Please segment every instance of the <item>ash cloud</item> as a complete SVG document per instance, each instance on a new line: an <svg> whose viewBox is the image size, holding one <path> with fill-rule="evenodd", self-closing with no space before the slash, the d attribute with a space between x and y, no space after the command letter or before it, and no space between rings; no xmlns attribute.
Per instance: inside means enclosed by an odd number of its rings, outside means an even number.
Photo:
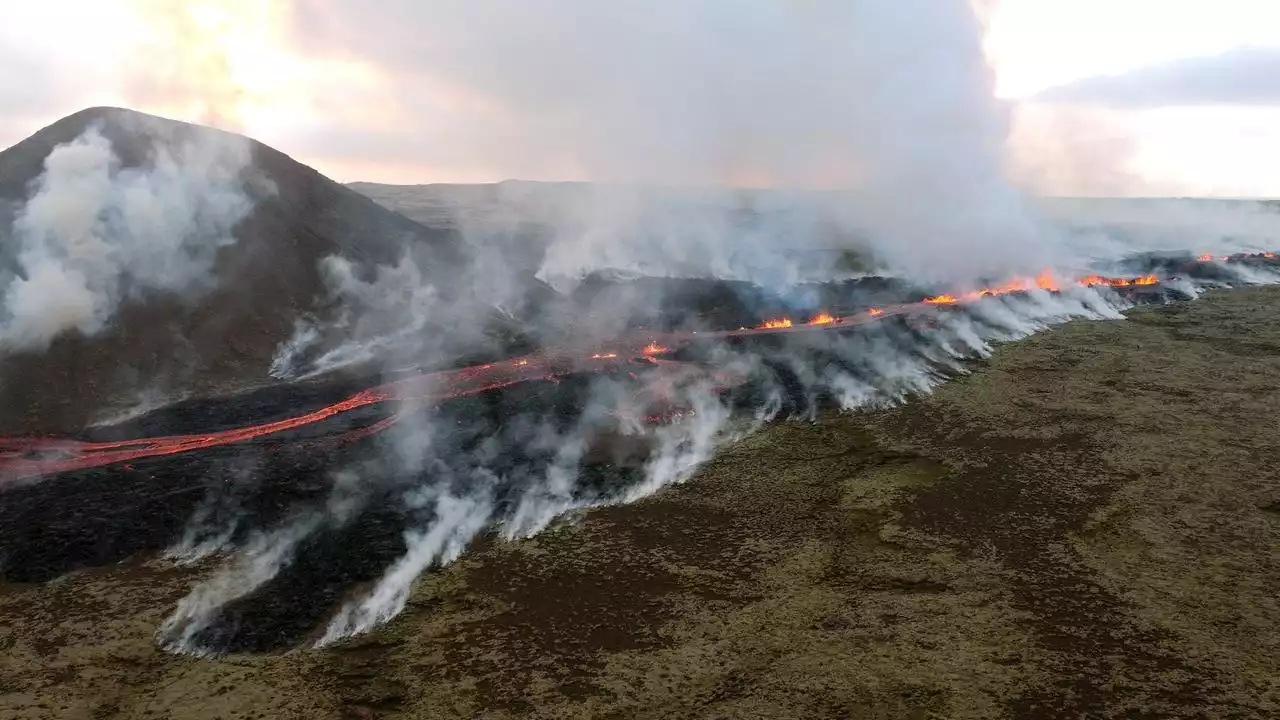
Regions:
<svg viewBox="0 0 1280 720"><path fill-rule="evenodd" d="M12 259L8 271L0 269L0 352L42 351L60 334L74 330L90 336L105 330L122 304L157 292L196 298L217 283L213 272L219 249L235 242L232 230L252 210L252 202L244 192L242 173L251 160L248 142L234 137L197 137L172 148L156 143L145 166L125 167L98 123L71 142L54 148L44 162L44 173L33 183L31 196L16 212L11 225ZM140 135L146 137L145 121L138 119Z"/></svg>

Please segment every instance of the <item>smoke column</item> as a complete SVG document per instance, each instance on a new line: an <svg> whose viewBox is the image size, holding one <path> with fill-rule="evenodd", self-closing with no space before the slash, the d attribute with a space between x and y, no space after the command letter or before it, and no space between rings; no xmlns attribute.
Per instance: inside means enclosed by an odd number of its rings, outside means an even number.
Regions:
<svg viewBox="0 0 1280 720"><path fill-rule="evenodd" d="M993 97L994 80L983 53L981 21L968 0L913 0L845 3L785 0L717 0L524 3L506 0L481 5L443 0L427 3L392 2L377 18L344 0L310 0L297 15L308 51L365 58L397 81L397 97L386 97L387 111L425 120L397 138L425 163L446 166L464 159L521 178L586 178L606 185L570 193L541 277L573 277L593 267L643 268L649 273L733 275L758 282L785 281L786 251L833 243L818 227L831 222L868 242L879 258L899 272L956 280L1033 271L1053 260L1053 234L1042 228L1005 175L1008 110ZM834 188L852 191L802 206L804 219L744 229L729 219L730 211L759 202L734 192L707 189L694 200L660 186Z"/></svg>

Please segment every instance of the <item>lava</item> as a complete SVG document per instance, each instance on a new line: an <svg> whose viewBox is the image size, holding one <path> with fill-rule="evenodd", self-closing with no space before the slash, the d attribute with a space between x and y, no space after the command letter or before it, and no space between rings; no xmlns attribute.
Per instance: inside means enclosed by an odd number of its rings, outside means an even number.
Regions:
<svg viewBox="0 0 1280 720"><path fill-rule="evenodd" d="M1121 278L1107 277L1095 275L1090 275L1076 280L1077 284L1084 286L1103 286L1118 287L1141 286L1156 285L1159 281L1155 275L1147 275L1134 278Z"/></svg>
<svg viewBox="0 0 1280 720"><path fill-rule="evenodd" d="M297 416L246 427L208 433L153 437L111 442L87 442L65 439L32 437L0 438L0 480L19 480L88 468L128 463L133 460L177 454L254 440L295 430L367 406L396 403L388 417L332 438L342 442L357 440L385 430L407 414L444 401L494 391L520 383L543 380L550 381L574 373L618 368L618 364L583 363L572 355L545 353L513 358L506 361L424 374L364 390L332 405ZM1048 270L1033 278L1018 278L1001 285L958 294L947 293L887 308L870 308L858 314L840 317L828 312L821 312L797 327L790 318L770 319L756 328L712 332L664 335L632 350L598 352L588 356L590 360L645 361L651 366L690 372L689 377L708 377L706 370L690 364L655 358L695 339L714 339L766 333L817 331L828 328L853 326L874 322L886 316L920 313L941 305L953 305L998 295L1035 290L1056 291L1060 285ZM1161 280L1153 274L1129 279L1091 275L1076 279L1076 285L1119 287L1156 285ZM713 370L709 376L716 387L733 387L741 378L721 377L723 370ZM1275 253L1260 253L1246 257L1275 258ZM1213 261L1212 255L1201 255L1199 261ZM648 392L656 391L651 383Z"/></svg>

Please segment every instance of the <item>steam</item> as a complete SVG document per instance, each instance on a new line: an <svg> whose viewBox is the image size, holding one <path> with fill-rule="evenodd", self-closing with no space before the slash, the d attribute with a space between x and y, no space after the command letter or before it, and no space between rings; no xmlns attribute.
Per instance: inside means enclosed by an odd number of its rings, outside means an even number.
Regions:
<svg viewBox="0 0 1280 720"><path fill-rule="evenodd" d="M364 280L352 262L340 256L329 256L322 261L321 266L330 297L340 308L338 316L329 323L304 319L298 320L293 335L280 346L272 362L271 374L279 379L315 375L346 366L386 358L393 353L422 347L424 333L430 321L438 318L439 301L435 289L411 256L405 254L396 266L377 266L372 279ZM310 358L327 333L337 333L342 341ZM429 359L419 353L417 360L425 363Z"/></svg>
<svg viewBox="0 0 1280 720"><path fill-rule="evenodd" d="M45 349L59 334L75 330L90 336L105 329L123 303L157 292L196 296L214 287L213 267L220 249L235 242L231 231L250 211L253 203L244 193L241 173L249 164L249 145L237 137L201 134L174 148L157 144L144 167L124 167L99 126L93 126L72 142L54 148L45 161L45 173L34 183L32 196L14 218L15 270L0 270L0 353Z"/></svg>
<svg viewBox="0 0 1280 720"><path fill-rule="evenodd" d="M486 252L472 288L481 297L528 269L565 289L604 267L642 275L735 278L774 288L842 276L836 267L817 278L804 277L794 252L837 248L865 257L871 270L914 281L961 284L1126 255L1134 247L1114 227L1126 218L1109 216L1080 229L1050 219L1007 180L1004 159L1008 130L1006 110L994 99L977 17L966 0L916 0L831 4L751 0L729 13L708 2L670 4L670 14L634 11L634 37L603 3L566 3L551 11L507 3L511 15L459 4L433 28L443 43L426 43L440 74L521 118L535 135L601 177L631 181L679 177L714 183L751 176L794 185L828 172L854 186L841 192L808 193L621 186L558 189L544 253L527 269L502 253ZM989 355L995 343L1011 341L1072 318L1117 319L1128 304L1111 290L1071 287L1057 295L1042 291L985 300L937 317L932 327L890 318L858 332L795 336L780 347L722 351L711 365L744 375L760 396L751 418L735 418L732 400L707 378L681 378L663 395L678 420L652 429L617 411L633 393L611 380L598 380L584 390L568 420L557 410L518 410L495 421L438 411L409 414L378 446L380 466L354 494L339 478L329 501L249 540L217 575L184 599L160 633L169 647L195 653L225 607L260 590L298 555L311 535L351 522L375 491L402 512L406 550L367 591L336 606L319 643L323 646L372 629L403 611L418 576L456 560L482 532L510 541L535 535L575 510L636 501L689 478L725 443L780 415L808 420L827 399L849 411L904 402L965 371L965 360ZM492 314L516 315L495 292L488 303L448 303L436 292L441 280L408 253L397 264L366 269L340 257L323 261L334 317L301 322L272 365L277 377L295 377L366 362L429 364L471 344ZM614 478L589 458L605 441L618 436L642 439L648 455ZM615 77L579 58L618 56L599 45L622 38L655 62L611 64ZM584 312L618 326L608 300ZM435 334L439 327L466 336L464 341ZM519 20L543 31L535 41Z"/></svg>
<svg viewBox="0 0 1280 720"><path fill-rule="evenodd" d="M399 614L406 605L412 582L434 563L446 564L458 558L469 543L486 525L492 509L492 502L481 493L459 498L446 492L434 499L434 516L428 527L407 533L408 552L391 568L368 596L358 603L347 606L331 624L318 644L326 645L349 635L365 631Z"/></svg>
<svg viewBox="0 0 1280 720"><path fill-rule="evenodd" d="M633 394L606 377L591 383L576 419L567 426L531 412L503 418L501 428L449 416L411 415L387 434L378 471L361 474L368 479L357 494L339 481L327 503L249 541L220 573L186 598L161 632L172 648L205 653L200 634L215 626L222 607L250 595L287 567L307 537L350 521L371 494L390 487L406 519L405 553L388 567L370 590L338 607L317 644L323 646L372 629L402 613L419 575L456 560L477 536L489 531L510 542L535 535L559 519L585 508L639 501L668 486L687 481L719 448L783 414L811 419L824 397L847 411L902 403L967 370L964 361L989 355L996 343L1015 340L1073 318L1119 319L1129 304L1109 288L1071 287L1058 294L1035 290L1024 295L988 298L958 311L936 314L930 326L889 319L857 331L796 336L781 347L745 351L720 348L711 365L751 377L762 393L754 417L735 417L729 400L713 384L698 380L674 383L670 404L682 409L676 420L654 429L618 416L619 402ZM650 451L635 473L603 485L588 456L609 432L641 437ZM459 433L478 442L460 447L456 438Z"/></svg>
<svg viewBox="0 0 1280 720"><path fill-rule="evenodd" d="M340 528L356 516L368 498L368 487L359 473L348 470L336 474L330 495L322 507L298 511L288 520L273 530L254 533L239 552L209 580L199 585L179 603L173 614L163 623L157 635L162 645L173 651L202 655L210 652L200 636L214 626L223 607L253 593L274 578L291 563L299 546L306 540L322 530ZM209 518L208 504L197 511L182 543L168 553L186 562L193 562L211 554L225 545L235 527L192 544Z"/></svg>

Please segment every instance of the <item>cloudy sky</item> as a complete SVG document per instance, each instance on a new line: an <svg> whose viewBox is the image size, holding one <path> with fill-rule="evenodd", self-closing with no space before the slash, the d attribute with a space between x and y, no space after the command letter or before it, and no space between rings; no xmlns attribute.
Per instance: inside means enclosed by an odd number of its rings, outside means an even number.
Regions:
<svg viewBox="0 0 1280 720"><path fill-rule="evenodd" d="M338 179L401 182L493 181L511 177L836 186L856 184L868 145L857 134L892 119L894 104L969 102L978 93L1007 115L1002 131L1009 172L1029 190L1066 194L1183 194L1280 197L1280 131L1280 3L1273 0L978 0L980 25L939 9L961 0L867 0L436 0L45 0L6 7L0 44L0 148L62 116L92 104L120 105L239 130L277 147ZM975 33L995 76L986 86L944 87L899 68L932 67L919 54L967 53ZM878 14L875 23L914 23L912 46L878 41L865 16ZM890 115L868 122L866 108Z"/></svg>

